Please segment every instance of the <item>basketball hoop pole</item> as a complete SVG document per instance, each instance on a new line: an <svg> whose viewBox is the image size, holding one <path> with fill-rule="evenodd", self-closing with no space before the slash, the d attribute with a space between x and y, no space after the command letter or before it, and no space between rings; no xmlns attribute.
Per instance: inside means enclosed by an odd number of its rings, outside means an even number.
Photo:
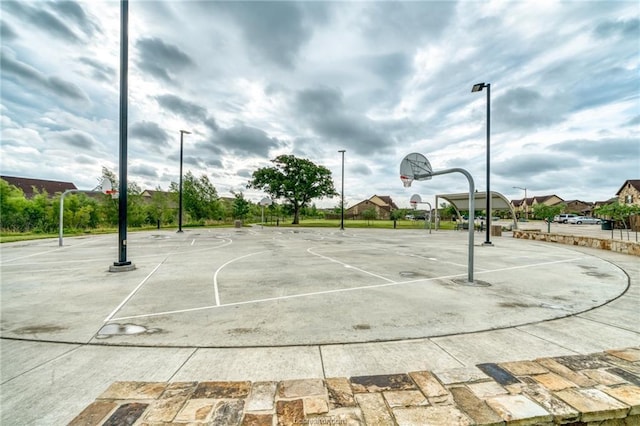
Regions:
<svg viewBox="0 0 640 426"><path fill-rule="evenodd" d="M475 187L473 178L466 170L459 168L452 168L439 171L434 171L430 173L418 174L413 176L413 180L425 180L430 178L433 176L442 175L456 172L461 173L467 178L469 185L469 223L468 246L468 282L473 284L474 254L474 226L473 226L475 219Z"/></svg>

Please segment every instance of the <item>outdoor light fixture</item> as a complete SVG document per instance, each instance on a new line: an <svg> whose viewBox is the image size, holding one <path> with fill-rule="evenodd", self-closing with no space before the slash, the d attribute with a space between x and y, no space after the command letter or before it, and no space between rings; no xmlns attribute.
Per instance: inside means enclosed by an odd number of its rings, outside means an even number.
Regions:
<svg viewBox="0 0 640 426"><path fill-rule="evenodd" d="M516 186L511 187L514 189L517 189L524 190L524 194L525 198L524 200L525 206L524 204L525 215L525 219L528 219L527 193L527 189L526 187L524 188Z"/></svg>
<svg viewBox="0 0 640 426"><path fill-rule="evenodd" d="M341 178L342 178L341 200L341 223L340 230L344 230L344 157L346 150L339 150L338 152L342 154L342 174Z"/></svg>
<svg viewBox="0 0 640 426"><path fill-rule="evenodd" d="M179 188L179 219L178 217L179 226L178 233L182 233L182 222L183 200L182 180L183 178L183 134L191 134L191 132L184 130L180 130L180 165Z"/></svg>
<svg viewBox="0 0 640 426"><path fill-rule="evenodd" d="M487 221L486 240L482 245L492 245L490 240L492 211L491 210L490 174L490 88L490 84L481 83L473 84L472 92L479 92L486 88L487 90L487 107L486 105L487 113L486 136L486 183L487 187L486 192L486 215Z"/></svg>

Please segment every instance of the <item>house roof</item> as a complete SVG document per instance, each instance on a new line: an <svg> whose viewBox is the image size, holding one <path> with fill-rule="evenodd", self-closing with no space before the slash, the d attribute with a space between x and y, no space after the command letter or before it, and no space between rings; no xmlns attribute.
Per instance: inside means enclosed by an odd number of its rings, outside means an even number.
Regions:
<svg viewBox="0 0 640 426"><path fill-rule="evenodd" d="M625 181L623 185L620 188L615 194L616 196L620 194L620 192L624 189L627 184L629 184L633 187L638 191L640 192L640 179L632 179L634 180L629 180Z"/></svg>
<svg viewBox="0 0 640 426"><path fill-rule="evenodd" d="M373 201L376 197L384 202L386 204L382 207L389 207L392 209L398 209L397 205L394 203L390 196L386 196L374 195L369 200L373 202Z"/></svg>
<svg viewBox="0 0 640 426"><path fill-rule="evenodd" d="M26 198L30 198L34 196L35 193L34 188L39 192L46 191L48 195L53 195L57 193L61 193L67 190L78 189L73 183L60 181L46 180L9 176L0 176L0 178L17 187L22 190Z"/></svg>

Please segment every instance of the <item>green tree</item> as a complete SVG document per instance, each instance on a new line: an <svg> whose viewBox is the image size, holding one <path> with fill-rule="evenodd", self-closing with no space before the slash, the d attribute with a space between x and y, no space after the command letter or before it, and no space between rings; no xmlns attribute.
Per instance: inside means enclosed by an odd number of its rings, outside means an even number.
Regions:
<svg viewBox="0 0 640 426"><path fill-rule="evenodd" d="M209 219L217 219L221 212L219 204L217 191L206 175L202 175L200 178L196 178L190 170L185 176L183 180L183 207L185 212L195 221L203 221ZM178 193L179 189L178 184L172 182L170 187L171 191Z"/></svg>
<svg viewBox="0 0 640 426"><path fill-rule="evenodd" d="M363 219L367 220L367 225L369 226L371 220L375 220L377 217L377 212L375 208L371 207L362 211L362 215Z"/></svg>
<svg viewBox="0 0 640 426"><path fill-rule="evenodd" d="M564 204L558 204L550 206L543 204L537 204L533 206L533 217L537 219L544 219L547 224L547 232L550 232L550 227L554 217L559 214L564 210L565 206Z"/></svg>
<svg viewBox="0 0 640 426"><path fill-rule="evenodd" d="M250 212L250 202L244 198L244 196L242 192L238 193L234 193L235 199L233 205L233 217L236 219L245 219L246 215Z"/></svg>
<svg viewBox="0 0 640 426"><path fill-rule="evenodd" d="M640 206L628 204L620 204L619 201L615 201L615 202L600 206L593 210L598 217L606 217L616 222L618 222L623 225L620 228L620 237L622 240L622 230L623 228L628 230L630 226L627 226L627 221L630 221L630 216L635 214L636 215L640 214ZM612 228L612 237L613 235L613 226Z"/></svg>
<svg viewBox="0 0 640 426"><path fill-rule="evenodd" d="M28 204L26 199L22 190L15 186L10 184L4 180L0 179L0 227L4 230L9 230L19 232L25 231L27 223L25 214Z"/></svg>
<svg viewBox="0 0 640 426"><path fill-rule="evenodd" d="M294 217L292 224L299 224L299 217L301 208L306 207L311 200L315 198L332 197L338 195L335 189L330 170L314 163L307 159L298 158L292 155L281 155L270 161L276 166L261 168L254 171L247 187L262 190L275 199L285 199L292 208Z"/></svg>

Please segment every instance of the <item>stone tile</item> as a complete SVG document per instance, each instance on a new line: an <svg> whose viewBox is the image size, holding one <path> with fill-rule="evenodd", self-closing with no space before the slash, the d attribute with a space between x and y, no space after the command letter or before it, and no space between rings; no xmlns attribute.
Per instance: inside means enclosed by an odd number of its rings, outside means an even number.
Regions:
<svg viewBox="0 0 640 426"><path fill-rule="evenodd" d="M108 399L134 400L156 399L161 395L167 386L167 382L141 382L119 381L110 385L108 389L99 396L98 399Z"/></svg>
<svg viewBox="0 0 640 426"><path fill-rule="evenodd" d="M326 415L315 418L318 426L325 425L364 426L365 422L361 409L357 407L345 407L331 410ZM309 424L313 426L313 423Z"/></svg>
<svg viewBox="0 0 640 426"><path fill-rule="evenodd" d="M546 368L539 364L534 361L520 361L518 362L507 362L499 363L498 365L512 374L516 376L526 376L542 374L549 372Z"/></svg>
<svg viewBox="0 0 640 426"><path fill-rule="evenodd" d="M251 383L247 381L233 382L214 381L212 382L200 382L197 387L193 395L193 399L223 399L227 398L232 399L246 398L248 395L251 388Z"/></svg>
<svg viewBox="0 0 640 426"><path fill-rule="evenodd" d="M490 408L484 401L480 399L466 387L462 386L457 386L449 388L449 389L458 408L460 409L478 425L490 426L495 425L502 425L504 422L501 417Z"/></svg>
<svg viewBox="0 0 640 426"><path fill-rule="evenodd" d="M427 407L396 408L392 410L398 426L413 426L417 425L426 426L439 426L443 425L452 426L469 426L473 424L470 418L453 406L431 406Z"/></svg>
<svg viewBox="0 0 640 426"><path fill-rule="evenodd" d="M594 386L598 383L594 381L585 376L570 369L564 365L551 358L542 358L535 361L547 368L551 371L574 383L579 386L584 387L590 387Z"/></svg>
<svg viewBox="0 0 640 426"><path fill-rule="evenodd" d="M148 406L148 404L142 403L127 403L119 406L116 410L103 424L103 426L114 426L133 425L141 417Z"/></svg>
<svg viewBox="0 0 640 426"><path fill-rule="evenodd" d="M351 377L350 380L354 393L373 392L378 392L388 390L405 390L416 389L415 385L408 375L404 374L395 374L391 375L383 375L365 376Z"/></svg>
<svg viewBox="0 0 640 426"><path fill-rule="evenodd" d="M349 380L346 378L327 378L325 381L329 397L329 402L332 409L343 407L351 407L355 406L355 401Z"/></svg>
<svg viewBox="0 0 640 426"><path fill-rule="evenodd" d="M546 410L554 416L554 422L562 424L576 422L579 420L580 414L578 411L553 395L548 389L540 385L532 378L528 377L524 379L527 384L522 388L522 393L532 399Z"/></svg>
<svg viewBox="0 0 640 426"><path fill-rule="evenodd" d="M640 377L640 362L632 362L621 359L608 354L605 357L606 361L616 367L621 368L639 377Z"/></svg>
<svg viewBox="0 0 640 426"><path fill-rule="evenodd" d="M611 355L618 358L631 362L636 362L640 361L640 348L625 348L627 349L615 350L607 350L606 352Z"/></svg>
<svg viewBox="0 0 640 426"><path fill-rule="evenodd" d="M278 382L268 381L266 382L253 382L250 393L246 401L245 408L246 411L264 411L273 410L274 406L274 401Z"/></svg>
<svg viewBox="0 0 640 426"><path fill-rule="evenodd" d="M112 410L118 406L115 402L103 401L95 401L84 409L84 410L69 423L69 426L96 426L101 425L104 419Z"/></svg>
<svg viewBox="0 0 640 426"><path fill-rule="evenodd" d="M462 383L466 383L478 381L483 381L489 379L489 377L476 367L463 367L437 371L439 370L434 371L434 375L445 385L449 385Z"/></svg>
<svg viewBox="0 0 640 426"><path fill-rule="evenodd" d="M523 395L504 395L486 399L488 405L506 421L510 424L542 424L552 422L553 416L539 405Z"/></svg>
<svg viewBox="0 0 640 426"><path fill-rule="evenodd" d="M545 373L547 374L536 375L531 378L546 388L552 391L562 390L568 388L577 387L576 384L568 380L557 374L553 373Z"/></svg>
<svg viewBox="0 0 640 426"><path fill-rule="evenodd" d="M509 393L504 387L495 382L491 381L489 382L484 382L468 384L467 387L478 397L482 399L487 399L485 398L501 395L505 395Z"/></svg>
<svg viewBox="0 0 640 426"><path fill-rule="evenodd" d="M160 399L167 398L172 398L178 395L189 395L193 393L197 386L198 382L193 381L191 382L175 382L169 383L160 397Z"/></svg>
<svg viewBox="0 0 640 426"><path fill-rule="evenodd" d="M517 378L510 373L494 363L483 363L476 366L486 374L492 378L498 383L502 385L508 385L517 383L521 382Z"/></svg>
<svg viewBox="0 0 640 426"><path fill-rule="evenodd" d="M312 397L308 398L303 398L303 406L305 415L314 415L327 413L329 410L328 402L325 398L317 397Z"/></svg>
<svg viewBox="0 0 640 426"><path fill-rule="evenodd" d="M420 391L416 390L409 390L407 391L387 391L383 392L383 396L387 403L390 408L399 407L424 406L429 405L429 403L425 397Z"/></svg>
<svg viewBox="0 0 640 426"><path fill-rule="evenodd" d="M578 355L555 357L554 359L558 362L565 366L574 371L578 371L588 369L594 369L610 367L610 366L607 362L603 360L602 356L595 354L590 355Z"/></svg>
<svg viewBox="0 0 640 426"><path fill-rule="evenodd" d="M276 409L278 425L287 426L298 424L302 424L304 420L304 408L302 399L297 399L295 400L282 400L276 402Z"/></svg>
<svg viewBox="0 0 640 426"><path fill-rule="evenodd" d="M592 422L624 417L631 408L597 389L567 389L561 391L555 392L555 395L574 408L581 412L581 422Z"/></svg>
<svg viewBox="0 0 640 426"><path fill-rule="evenodd" d="M216 403L216 400L212 399L189 399L174 419L175 422L201 422L208 421Z"/></svg>
<svg viewBox="0 0 640 426"><path fill-rule="evenodd" d="M145 421L150 422L171 422L175 417L188 399L193 393L197 386L197 382L177 382L175 383L170 383L162 394L159 399L155 401L147 411L145 417Z"/></svg>
<svg viewBox="0 0 640 426"><path fill-rule="evenodd" d="M437 377L430 372L426 371L422 371L418 372L410 372L409 375L413 380L425 396L430 399L433 398L445 397L449 394L447 390L439 381Z"/></svg>
<svg viewBox="0 0 640 426"><path fill-rule="evenodd" d="M378 393L360 393L355 395L356 400L362 412L366 425L386 426L387 425L391 426L396 424L393 419L387 408L384 400L382 394Z"/></svg>
<svg viewBox="0 0 640 426"><path fill-rule="evenodd" d="M637 386L640 386L640 376L632 373L624 369L615 367L605 370L608 372L616 375L622 378L626 381Z"/></svg>
<svg viewBox="0 0 640 426"><path fill-rule="evenodd" d="M609 386L618 384L627 383L620 376L612 374L604 370L600 369L596 369L592 370L584 370L580 372L600 384Z"/></svg>
<svg viewBox="0 0 640 426"><path fill-rule="evenodd" d="M273 426L273 414L254 414L248 413L245 414L242 422L242 426Z"/></svg>
<svg viewBox="0 0 640 426"><path fill-rule="evenodd" d="M279 384L277 393L279 398L294 399L312 396L326 396L326 390L323 381L320 379L303 379L299 380L289 380L281 381Z"/></svg>
<svg viewBox="0 0 640 426"><path fill-rule="evenodd" d="M627 405L631 407L629 415L640 415L640 387L631 385L621 385L623 386L611 387L606 387L601 390L611 396Z"/></svg>
<svg viewBox="0 0 640 426"><path fill-rule="evenodd" d="M239 425L242 418L244 404L244 400L234 399L232 400L226 400L218 401L214 407L213 410L210 423L216 425L227 425L225 426Z"/></svg>

